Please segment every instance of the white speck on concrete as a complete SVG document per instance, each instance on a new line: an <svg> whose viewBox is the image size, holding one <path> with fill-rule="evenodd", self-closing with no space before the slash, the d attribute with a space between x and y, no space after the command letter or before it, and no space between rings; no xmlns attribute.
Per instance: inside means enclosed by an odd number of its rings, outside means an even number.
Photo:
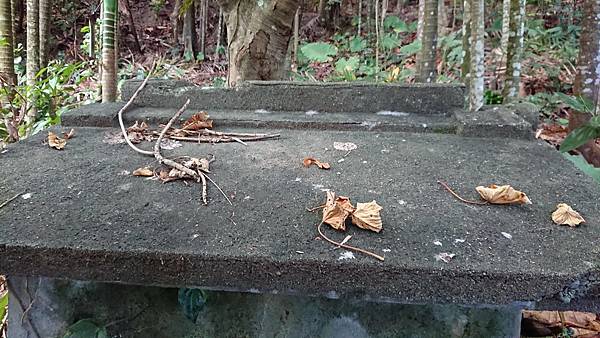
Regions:
<svg viewBox="0 0 600 338"><path fill-rule="evenodd" d="M310 116L321 114L317 111L313 110L308 110L310 111L306 111L305 114L305 115Z"/></svg>
<svg viewBox="0 0 600 338"><path fill-rule="evenodd" d="M501 232L501 233L504 237L508 239L512 239L512 235L509 233L505 232Z"/></svg>
<svg viewBox="0 0 600 338"><path fill-rule="evenodd" d="M409 116L410 114L405 112L391 111L379 111L375 113L377 114L375 115L385 116L389 116L402 117Z"/></svg>
<svg viewBox="0 0 600 338"><path fill-rule="evenodd" d="M255 113L260 114L271 114L271 112L267 110L263 109L257 109L256 108Z"/></svg>
<svg viewBox="0 0 600 338"><path fill-rule="evenodd" d="M432 243L437 246L442 246L442 243L438 240L437 240Z"/></svg>
<svg viewBox="0 0 600 338"><path fill-rule="evenodd" d="M21 197L22 199L27 200L31 198L32 197L32 193L25 193L27 194L23 194Z"/></svg>
<svg viewBox="0 0 600 338"><path fill-rule="evenodd" d="M344 260L351 259L355 259L354 253L349 251L344 251L338 258L338 260Z"/></svg>

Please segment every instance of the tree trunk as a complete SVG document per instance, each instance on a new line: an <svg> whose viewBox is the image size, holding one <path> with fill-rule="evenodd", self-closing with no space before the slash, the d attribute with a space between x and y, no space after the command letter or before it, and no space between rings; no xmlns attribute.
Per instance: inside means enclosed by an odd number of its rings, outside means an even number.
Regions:
<svg viewBox="0 0 600 338"><path fill-rule="evenodd" d="M419 0L418 14L417 31L416 39L418 40L422 40L423 28L424 28L425 12L425 2L428 0Z"/></svg>
<svg viewBox="0 0 600 338"><path fill-rule="evenodd" d="M469 90L469 107L471 111L478 111L483 105L484 101L484 36L485 32L484 27L484 0L471 0L471 44L470 58L471 56L470 69L471 76Z"/></svg>
<svg viewBox="0 0 600 338"><path fill-rule="evenodd" d="M260 2L241 0L221 0L220 3L223 8L227 24L229 64L228 81L228 86L235 86L245 80L272 80L285 78L285 59L293 28L293 19L300 2L299 0L264 0Z"/></svg>
<svg viewBox="0 0 600 338"><path fill-rule="evenodd" d="M438 15L437 36L440 37L445 36L447 33L447 29L449 20L448 15L448 11L445 2L445 0L439 0L438 3Z"/></svg>
<svg viewBox="0 0 600 338"><path fill-rule="evenodd" d="M513 100L518 96L520 83L522 57L524 45L524 31L526 8L526 0L510 0L510 20L508 37L505 50L506 62L505 81L502 94L506 103Z"/></svg>
<svg viewBox="0 0 600 338"><path fill-rule="evenodd" d="M579 58L577 68L577 73L574 85L574 94L585 97L594 102L595 114L600 113L599 103L600 87L600 2L596 1L585 1L583 5L583 17L580 44ZM593 139L578 149L587 161L596 167L600 167L600 149ZM572 111L569 117L569 129L573 130L587 123L591 117L591 112L582 112Z"/></svg>
<svg viewBox="0 0 600 338"><path fill-rule="evenodd" d="M103 69L102 74L102 102L113 102L116 100L117 92L117 66L116 68L117 56L116 46L117 44L117 37L116 33L117 27L117 10L118 12L117 0L104 0L104 6L103 11L104 15L103 22L102 64Z"/></svg>
<svg viewBox="0 0 600 338"><path fill-rule="evenodd" d="M4 106L8 105L12 102L14 85L16 84L16 77L14 67L13 42L12 8L10 0L0 0L0 39L6 43L0 44L0 88L4 89L0 93L0 104ZM14 115L11 119L7 114L1 117L8 133L9 141L17 141L19 137L14 121L18 119Z"/></svg>
<svg viewBox="0 0 600 338"><path fill-rule="evenodd" d="M5 83L10 86L16 84L16 77L14 67L13 41L12 28L12 9L10 0L0 0L0 40L4 41L5 43L0 44L0 78L2 82L2 87Z"/></svg>
<svg viewBox="0 0 600 338"><path fill-rule="evenodd" d="M471 15L470 0L464 0L463 7L462 41L462 50L461 79L468 89L470 85L470 81L471 77L470 71L471 53L470 55L471 45Z"/></svg>
<svg viewBox="0 0 600 338"><path fill-rule="evenodd" d="M26 63L27 83L29 88L27 112L26 117L26 122L29 123L33 122L37 117L37 111L34 104L36 100L33 94L36 83L36 76L39 70L39 4L38 0L27 0L27 59Z"/></svg>
<svg viewBox="0 0 600 338"><path fill-rule="evenodd" d="M214 60L215 62L219 60L220 58L219 52L220 52L221 47L221 43L223 28L223 11L221 7L219 5L219 10L217 28L216 46L215 49Z"/></svg>
<svg viewBox="0 0 600 338"><path fill-rule="evenodd" d="M181 19L180 18L180 14L182 3L183 0L175 0L174 8L172 14L171 12L170 18L173 30L173 40L175 43L175 45L179 44L179 39L181 35L183 28L183 24Z"/></svg>
<svg viewBox="0 0 600 338"><path fill-rule="evenodd" d="M52 4L52 0L39 0L39 65L41 69L47 66L48 58L48 41L50 30L51 10Z"/></svg>
<svg viewBox="0 0 600 338"><path fill-rule="evenodd" d="M193 0L184 13L183 30L184 54L187 60L196 60L197 44L197 38L195 20L195 14L196 10L194 1Z"/></svg>
<svg viewBox="0 0 600 338"><path fill-rule="evenodd" d="M19 9L21 4L19 3L23 0L11 0L10 2L11 6L12 24L12 35L13 49L15 49L17 45L16 41L17 39L17 34L19 27L20 29L19 24L18 15L17 13Z"/></svg>
<svg viewBox="0 0 600 338"><path fill-rule="evenodd" d="M199 8L200 24L199 29L200 29L199 33L199 37L200 43L198 51L204 55L206 54L206 36L208 24L208 0L201 0Z"/></svg>
<svg viewBox="0 0 600 338"><path fill-rule="evenodd" d="M425 14L423 19L423 28L421 42L421 48L417 57L417 69L416 80L417 82L430 83L435 82L437 76L436 71L437 32L438 26L438 0L424 0L424 4L423 9Z"/></svg>

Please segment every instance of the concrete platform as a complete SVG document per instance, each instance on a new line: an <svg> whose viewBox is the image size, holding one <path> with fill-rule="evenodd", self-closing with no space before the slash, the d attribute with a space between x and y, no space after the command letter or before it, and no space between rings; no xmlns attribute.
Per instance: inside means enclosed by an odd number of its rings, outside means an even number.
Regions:
<svg viewBox="0 0 600 338"><path fill-rule="evenodd" d="M437 113L437 108L422 114L415 111L404 115L376 114L380 111L405 111L401 103L390 101L373 112L321 112L307 115L304 110L262 112L243 107L232 112L218 105L204 107L214 115L217 131L280 132L280 139L248 144L185 144L165 155L216 156L211 176L234 202L231 207L214 188L209 188L209 206L202 206L199 187L178 182L163 184L122 173L155 163L153 159L136 154L126 146L103 143L107 133L118 132L113 126L118 105L84 107L63 117L65 125L76 126L76 137L69 141L64 151L56 151L43 144L45 132L8 147L0 156L0 193L3 200L19 192L32 193L29 199L17 199L0 210L0 272L13 276L40 276L90 281L178 287L191 286L214 290L270 293L410 304L464 304L600 311L600 211L596 197L600 195L600 186L578 170L550 146L529 136L531 125L517 110L489 109L483 119L459 112ZM355 259L341 260L342 251L316 238L320 215L304 210L324 202L326 188L350 197L354 203L375 200L382 206L384 230L378 234L351 228L352 244L386 256L383 263L356 253ZM462 204L441 188L435 181L444 180L463 196L476 198L475 185L510 184L526 193L534 204L525 206L477 206ZM126 118L129 122L142 118L154 123L166 121L177 107L162 108L142 98ZM582 214L588 222L577 229L553 225L550 216L557 203L568 203ZM303 157L313 156L332 165L329 171L301 167ZM353 142L359 146L347 156L333 148L333 142ZM434 256L442 251L457 255L448 263L437 261ZM346 235L327 229L328 235L341 241ZM509 121L494 129L495 121ZM512 234L512 239L505 238L501 232ZM484 125L485 135L475 126ZM149 93L158 90L150 84Z"/></svg>

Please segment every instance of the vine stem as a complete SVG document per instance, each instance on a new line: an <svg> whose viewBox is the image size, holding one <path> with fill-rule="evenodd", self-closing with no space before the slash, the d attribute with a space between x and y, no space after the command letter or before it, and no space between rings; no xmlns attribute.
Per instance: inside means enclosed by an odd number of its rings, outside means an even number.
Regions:
<svg viewBox="0 0 600 338"><path fill-rule="evenodd" d="M439 181L436 182L443 186L446 190L459 200L465 203L479 205L485 205L490 204L486 201L478 201L468 200L463 198L453 191L445 182L437 180Z"/></svg>
<svg viewBox="0 0 600 338"><path fill-rule="evenodd" d="M346 249L356 251L373 257L381 261L384 261L384 257L381 256L369 251L359 248L348 245L338 242L332 240L325 236L321 229L323 222L321 222L318 226L317 228L319 233L321 237L330 243L340 247L342 247Z"/></svg>

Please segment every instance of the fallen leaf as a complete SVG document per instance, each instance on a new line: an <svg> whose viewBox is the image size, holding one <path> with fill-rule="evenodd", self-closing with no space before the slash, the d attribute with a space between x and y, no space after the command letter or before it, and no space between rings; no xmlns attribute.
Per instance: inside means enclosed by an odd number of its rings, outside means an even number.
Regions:
<svg viewBox="0 0 600 338"><path fill-rule="evenodd" d="M448 263L456 256L454 255L456 254L443 252L436 255L435 256L436 261L440 261L440 260L446 263Z"/></svg>
<svg viewBox="0 0 600 338"><path fill-rule="evenodd" d="M357 149L357 145L351 142L341 143L343 142L334 142L334 148L338 150L345 151L351 151Z"/></svg>
<svg viewBox="0 0 600 338"><path fill-rule="evenodd" d="M330 169L330 167L329 163L325 162L322 162L312 157L306 157L303 161L304 168L305 167L309 167L313 164L317 165L320 169L324 169L326 170Z"/></svg>
<svg viewBox="0 0 600 338"><path fill-rule="evenodd" d="M352 223L358 226L358 227L376 232L380 232L382 229L382 222L380 212L383 208L379 205L378 205L376 201L374 201L367 203L357 203L356 208L352 214Z"/></svg>
<svg viewBox="0 0 600 338"><path fill-rule="evenodd" d="M66 139L62 139L52 132L48 132L48 145L52 148L54 148L60 150L64 149L64 148L66 144Z"/></svg>
<svg viewBox="0 0 600 338"><path fill-rule="evenodd" d="M524 323L527 323L526 327L528 327L532 336L552 335L552 332L560 332L568 328L575 334L571 337L597 337L600 332L600 316L594 313L566 311L565 312L551 311L531 311L527 310L522 313ZM536 333L540 330L540 334Z"/></svg>
<svg viewBox="0 0 600 338"><path fill-rule="evenodd" d="M576 211L574 210L568 205L564 203L557 204L557 208L552 214L552 219L556 224L561 225L568 225L571 227L575 227L581 223L585 222L584 218Z"/></svg>
<svg viewBox="0 0 600 338"><path fill-rule="evenodd" d="M132 175L135 176L146 177L150 177L154 176L154 172L151 168L145 167L143 168L139 168L133 171Z"/></svg>
<svg viewBox="0 0 600 338"><path fill-rule="evenodd" d="M207 173L210 173L209 168L209 162L207 159L203 158L190 158L190 160L183 162L184 166L193 170L200 170Z"/></svg>
<svg viewBox="0 0 600 338"><path fill-rule="evenodd" d="M323 213L322 222L328 224L337 230L341 230L345 231L345 222L348 216L354 211L354 207L351 204L349 198L340 196L336 197L334 192L327 191L327 201L325 206L323 209Z"/></svg>
<svg viewBox="0 0 600 338"><path fill-rule="evenodd" d="M479 186L475 188L482 198L488 202L494 204L532 204L528 197L527 197L525 193L516 190L509 185L498 186L493 184L488 187Z"/></svg>
<svg viewBox="0 0 600 338"><path fill-rule="evenodd" d="M133 125L127 128L127 132L128 138L132 143L136 144L141 142L145 140L148 141L152 141L152 135L147 134L149 127L146 122L140 122L136 121Z"/></svg>
<svg viewBox="0 0 600 338"><path fill-rule="evenodd" d="M179 175L174 172L172 174L172 169L173 170L175 170L180 173L178 170L174 169L163 168L159 171L158 176L159 180L163 183L167 183L173 181L181 179L181 177L179 177ZM171 174L173 175L172 177Z"/></svg>
<svg viewBox="0 0 600 338"><path fill-rule="evenodd" d="M73 129L72 129L67 133L63 133L63 137L68 140L69 139L73 138L75 134L75 130Z"/></svg>
<svg viewBox="0 0 600 338"><path fill-rule="evenodd" d="M189 130L213 129L213 120L209 119L208 113L203 111L204 112L199 112L193 115L187 120L182 124L182 129Z"/></svg>

